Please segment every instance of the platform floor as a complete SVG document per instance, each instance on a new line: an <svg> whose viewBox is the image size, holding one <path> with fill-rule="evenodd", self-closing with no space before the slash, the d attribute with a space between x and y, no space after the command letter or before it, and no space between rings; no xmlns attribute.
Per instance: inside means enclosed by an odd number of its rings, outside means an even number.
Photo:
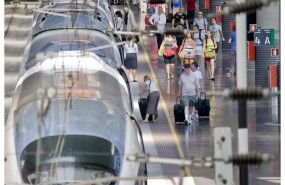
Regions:
<svg viewBox="0 0 285 185"><path fill-rule="evenodd" d="M154 157L158 157L188 159L191 157L206 157L214 155L214 142L213 129L216 127L227 127L231 128L233 153L237 153L238 140L237 136L238 124L238 102L216 96L209 97L211 105L210 117L202 119L194 119L192 125L174 124L173 107L176 101L176 97L178 93L178 81L180 73L176 69L174 80L166 80L166 71L163 59L158 57L157 52L156 37L142 36L139 44L138 65L138 82L132 82L134 102L137 117L140 122L147 153ZM276 113L274 105L275 99L268 99L257 101L247 101L247 120L249 136L249 152L268 153L274 155L280 155L280 127L274 123L276 122ZM138 109L139 89L143 89L143 77L145 74L150 75L152 79L158 86L160 90L161 96L158 108L159 110L159 117L156 123L143 123ZM205 72L204 61L200 67L203 77L203 83L202 88L207 91L219 91L228 88L234 88L237 84L237 76L227 77L226 75L229 65L227 61L229 52L220 48L217 58L215 73L215 81L208 81ZM269 185L280 184L280 159L267 164L263 164L259 166L252 166L248 167L248 180L251 185L258 184ZM193 184L198 185L211 184L215 184L215 169L202 167L190 167L187 173L188 179L184 181L184 184ZM160 165L148 164L148 176L157 176L168 175L174 177L179 177L179 167L170 165ZM139 13L135 8L134 13L141 28L144 26L144 13ZM239 184L239 168L235 166L233 171L235 184ZM254 84L254 71L248 71L248 85ZM124 6L116 6L119 9Z"/></svg>

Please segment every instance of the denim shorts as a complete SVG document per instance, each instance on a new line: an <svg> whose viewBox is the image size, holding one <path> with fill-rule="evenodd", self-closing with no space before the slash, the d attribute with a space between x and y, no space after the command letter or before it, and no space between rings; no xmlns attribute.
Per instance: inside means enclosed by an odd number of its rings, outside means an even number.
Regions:
<svg viewBox="0 0 285 185"><path fill-rule="evenodd" d="M184 106L189 106L194 107L196 102L196 96L191 96L185 95L187 96L182 96L182 99Z"/></svg>

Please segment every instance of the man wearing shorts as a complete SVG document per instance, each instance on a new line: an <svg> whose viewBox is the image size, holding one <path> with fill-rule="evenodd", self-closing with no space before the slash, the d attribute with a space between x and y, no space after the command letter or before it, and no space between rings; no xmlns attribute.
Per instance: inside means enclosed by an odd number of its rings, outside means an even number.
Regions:
<svg viewBox="0 0 285 185"><path fill-rule="evenodd" d="M192 122L191 118L192 116L193 111L195 111L195 106L197 95L200 94L199 83L198 79L194 73L192 71L191 73L190 64L184 64L184 72L180 77L178 83L179 87L179 91L178 96L181 96L185 107L184 110L185 118L184 123L187 124L191 124Z"/></svg>

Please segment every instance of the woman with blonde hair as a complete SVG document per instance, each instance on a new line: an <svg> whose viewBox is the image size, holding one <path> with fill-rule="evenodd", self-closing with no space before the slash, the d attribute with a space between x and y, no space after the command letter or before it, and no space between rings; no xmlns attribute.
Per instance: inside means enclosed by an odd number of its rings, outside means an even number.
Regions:
<svg viewBox="0 0 285 185"><path fill-rule="evenodd" d="M158 89L156 85L153 81L151 81L150 77L147 75L145 75L144 78L144 86L143 90L141 94L144 94L145 92L149 92L148 99L147 97L148 101L147 107L146 114L145 118L143 122L145 123L148 122L148 119L151 114L152 116L153 122L156 122L156 120L158 113L157 109L159 100L160 98L160 94Z"/></svg>
<svg viewBox="0 0 285 185"><path fill-rule="evenodd" d="M180 48L179 53L182 52L184 52L184 61L186 61L190 64L191 60L189 59L193 59L195 58L196 48L196 44L193 34L189 32L188 34L187 32L187 34L182 42L182 44Z"/></svg>
<svg viewBox="0 0 285 185"><path fill-rule="evenodd" d="M209 31L207 31L206 38L204 41L203 48L203 53L205 60L207 64L208 78L208 80L210 80L214 81L214 77L215 63L214 65L216 55L215 50L217 48L217 44L211 32Z"/></svg>

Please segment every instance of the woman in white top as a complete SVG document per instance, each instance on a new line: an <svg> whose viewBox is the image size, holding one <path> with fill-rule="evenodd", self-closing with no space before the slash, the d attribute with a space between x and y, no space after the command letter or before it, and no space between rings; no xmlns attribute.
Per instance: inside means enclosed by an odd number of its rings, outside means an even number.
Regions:
<svg viewBox="0 0 285 185"><path fill-rule="evenodd" d="M129 37L128 38L128 44L127 42L124 46L124 50L125 56L124 65L128 71L128 75L130 73L130 69L132 70L133 80L133 82L137 82L136 74L137 64L137 59L138 47L137 45L133 40L131 36Z"/></svg>
<svg viewBox="0 0 285 185"><path fill-rule="evenodd" d="M119 31L123 31L124 23L122 16L122 15L121 11L117 11L115 12L116 18L116 29Z"/></svg>
<svg viewBox="0 0 285 185"><path fill-rule="evenodd" d="M152 116L152 121L155 122L158 116L158 110L157 112L158 103L160 98L160 94L158 89L156 85L153 81L151 81L149 76L147 75L145 75L144 78L144 86L143 90L141 94L146 93L144 92L149 92L148 98L148 102L145 119L144 120L143 122L145 123L148 122L148 119L151 114Z"/></svg>

